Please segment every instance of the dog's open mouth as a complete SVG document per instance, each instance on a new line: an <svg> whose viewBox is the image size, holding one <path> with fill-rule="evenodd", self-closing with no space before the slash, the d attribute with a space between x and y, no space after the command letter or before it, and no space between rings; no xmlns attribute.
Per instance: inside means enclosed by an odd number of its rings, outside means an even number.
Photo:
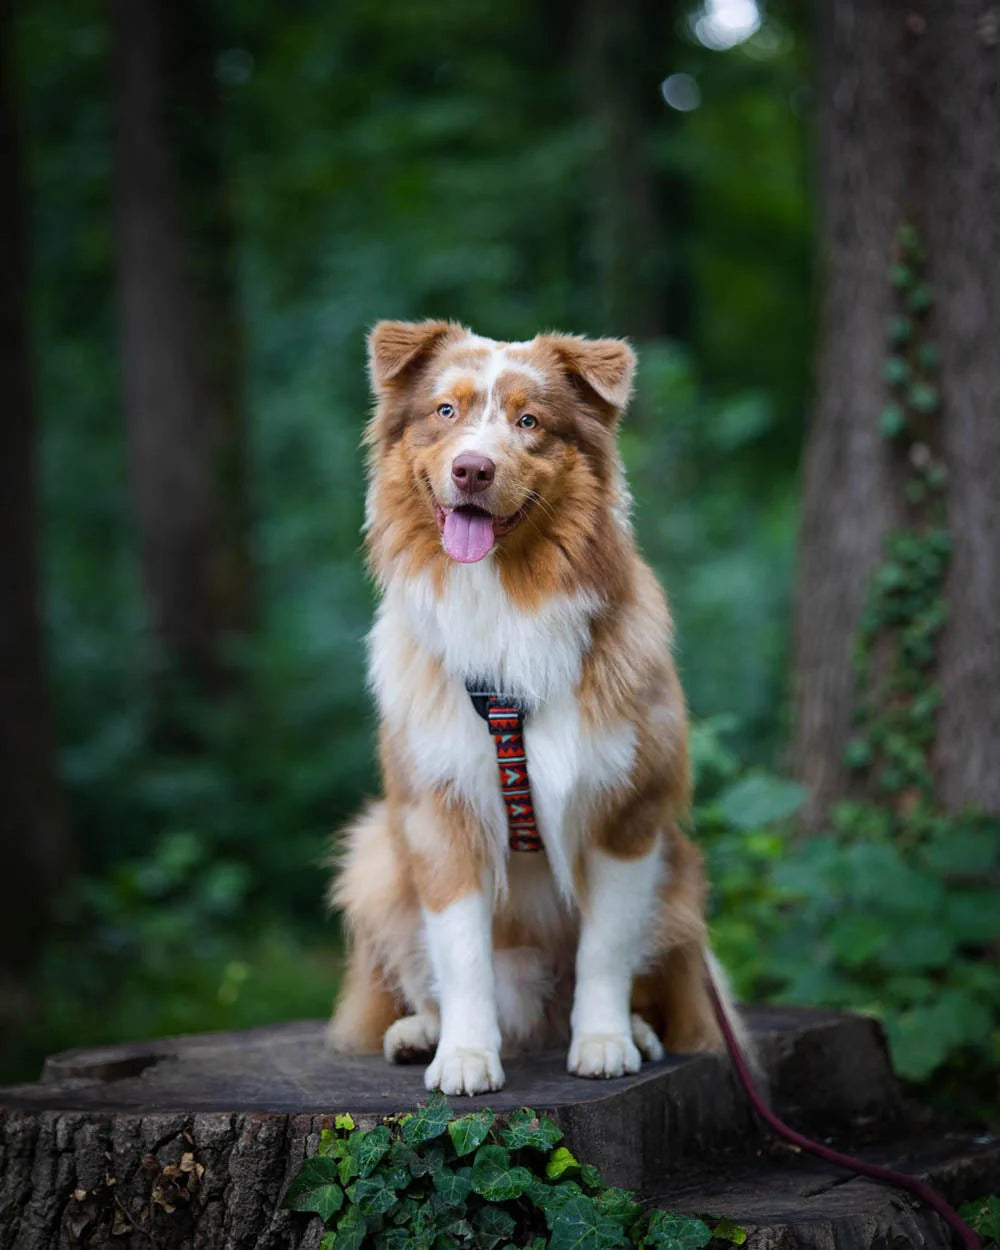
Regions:
<svg viewBox="0 0 1000 1250"><path fill-rule="evenodd" d="M473 506L465 505L452 509L446 508L434 501L435 516L445 550L452 559L464 563L474 563L484 558L494 546L495 539L513 530L526 515L528 505L524 505L514 513L506 517L496 517L490 512Z"/></svg>

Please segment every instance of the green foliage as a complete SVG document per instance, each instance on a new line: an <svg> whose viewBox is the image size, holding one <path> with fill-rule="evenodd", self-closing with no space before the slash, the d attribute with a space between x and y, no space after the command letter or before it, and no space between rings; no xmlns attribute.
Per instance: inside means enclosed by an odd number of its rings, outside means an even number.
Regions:
<svg viewBox="0 0 1000 1250"><path fill-rule="evenodd" d="M56 924L36 975L37 1008L23 1023L6 1059L15 1070L33 1077L45 1054L79 1045L82 1038L95 1044L211 1029L230 1029L326 1013L339 976L339 959L331 948L304 945L301 935L261 898L261 884L246 863L212 854L205 840L190 831L167 834L154 841L147 855L121 860L105 875L79 878L64 898Z"/></svg>
<svg viewBox="0 0 1000 1250"><path fill-rule="evenodd" d="M995 1250L1000 1243L1000 1196L990 1195L964 1203L959 1209L959 1214L981 1238L982 1250Z"/></svg>
<svg viewBox="0 0 1000 1250"><path fill-rule="evenodd" d="M258 617L253 638L232 644L237 689L224 703L170 693L188 742L180 751L157 739L147 676L158 665L142 593L122 415L112 196L111 39L103 0L40 0L18 8L16 50L30 184L32 316L38 382L45 616L62 770L84 878L51 936L19 1051L4 1055L7 1080L30 1075L40 1053L71 1045L324 1012L335 987L334 961L313 952L336 935L324 933L319 862L331 833L376 785L371 710L363 679L363 640L372 607L358 546L363 512L364 333L378 316L452 315L498 337L524 337L543 327L621 335L634 327L607 320L600 242L618 228L600 188L600 81L551 48L567 46L557 10L517 3L299 5L283 11L225 1L208 6L218 37L218 107L236 234ZM722 54L699 46L679 19L656 46L656 59L699 79L704 104L689 115L672 114L651 84L634 145L664 202L657 249L636 255L640 283L654 273L662 325L641 347L640 391L623 433L641 544L671 593L688 696L699 715L736 712L741 751L763 764L779 743L795 521L794 484L813 332L808 309L811 256L805 34L793 16L770 17L749 45ZM197 864L163 893L126 878L165 871L161 858L180 838L197 842ZM203 872L214 877L211 900L199 885ZM659 290L666 273L683 298Z"/></svg>
<svg viewBox="0 0 1000 1250"><path fill-rule="evenodd" d="M726 726L706 722L693 738L700 801L696 814L699 838L707 850L713 887L713 942L743 997L851 1008L877 1016L885 1024L896 1069L907 1079L946 1088L960 1073L979 1112L991 1110L992 1077L1000 1060L1000 970L991 954L1000 938L1000 915L990 883L1000 869L1000 822L984 816L945 817L923 798L907 806L904 823L885 802L862 801L840 804L828 832L800 839L787 819L755 824L733 817L744 784L738 759L725 745Z"/></svg>
<svg viewBox="0 0 1000 1250"><path fill-rule="evenodd" d="M482 1111L455 1118L444 1096L434 1095L426 1105L392 1123L365 1130L338 1116L333 1130L323 1130L317 1153L304 1161L283 1197L284 1207L319 1215L327 1226L323 1247L407 1247L413 1250L456 1250L461 1247L543 1250L612 1250L616 1247L646 1247L667 1250L700 1250L712 1240L713 1232L703 1220L659 1211L644 1212L631 1193L604 1184L596 1168L580 1164L560 1142L563 1134L552 1121L525 1108L513 1113L504 1125L496 1125L492 1112ZM746 1232L724 1220L716 1227L720 1244L742 1245Z"/></svg>
<svg viewBox="0 0 1000 1250"><path fill-rule="evenodd" d="M925 339L924 313L931 300L921 281L926 258L913 227L902 227L889 277L902 303L890 326L885 378L898 396L877 418L905 470L906 524L886 539L884 560L873 576L855 644L856 730L845 755L864 797L837 807L828 832L800 840L781 819L792 816L800 793L760 772L745 777L720 740L724 724L707 722L693 740L700 774L698 826L709 847L718 906L717 945L744 995L860 1009L879 1016L885 1024L896 1068L906 1078L946 1088L960 1071L968 1089L986 1091L1000 1058L1000 969L995 958L1000 932L994 887L1000 868L1000 821L971 812L949 817L936 802L932 757L939 692L934 681L938 638L946 622L945 582L951 547L943 498L944 470L936 454L938 394L928 376L937 366L937 349Z"/></svg>

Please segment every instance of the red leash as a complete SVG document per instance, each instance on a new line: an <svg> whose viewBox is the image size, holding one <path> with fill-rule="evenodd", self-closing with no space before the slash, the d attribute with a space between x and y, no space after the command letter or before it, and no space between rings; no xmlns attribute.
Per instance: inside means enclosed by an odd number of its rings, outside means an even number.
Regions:
<svg viewBox="0 0 1000 1250"><path fill-rule="evenodd" d="M915 1177L879 1165L867 1163L811 1140L788 1126L769 1109L757 1089L726 1014L714 981L705 967L714 1010L732 1062L744 1090L755 1111L777 1135L804 1151L834 1165L887 1184L907 1190L939 1214L959 1237L967 1250L981 1250L980 1242L976 1235L957 1213L931 1186Z"/></svg>
<svg viewBox="0 0 1000 1250"><path fill-rule="evenodd" d="M531 794L523 736L523 710L515 699L477 686L472 681L466 685L475 709L487 723L495 745L502 792L508 819L509 846L512 851L539 852L544 848L537 828ZM758 1091L727 1017L713 979L706 965L706 974L714 1010L733 1064L745 1092L754 1109L776 1134L806 1152L836 1166L906 1190L937 1212L958 1235L967 1250L982 1250L978 1238L952 1207L928 1184L912 1176L853 1158L803 1136L780 1120L767 1106Z"/></svg>

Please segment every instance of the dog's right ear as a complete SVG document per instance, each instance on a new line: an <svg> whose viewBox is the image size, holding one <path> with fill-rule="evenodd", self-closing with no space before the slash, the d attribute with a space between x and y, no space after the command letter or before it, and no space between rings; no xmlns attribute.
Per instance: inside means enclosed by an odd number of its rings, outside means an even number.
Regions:
<svg viewBox="0 0 1000 1250"><path fill-rule="evenodd" d="M434 350L447 337L461 329L453 323L442 321L405 322L384 320L377 323L368 338L369 370L372 387L376 394L384 392L389 385Z"/></svg>

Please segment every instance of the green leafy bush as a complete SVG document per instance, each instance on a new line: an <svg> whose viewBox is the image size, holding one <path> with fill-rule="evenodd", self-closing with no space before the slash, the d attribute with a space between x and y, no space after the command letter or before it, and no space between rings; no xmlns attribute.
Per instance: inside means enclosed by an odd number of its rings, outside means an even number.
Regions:
<svg viewBox="0 0 1000 1250"><path fill-rule="evenodd" d="M990 1195L964 1203L959 1209L959 1214L981 1238L982 1250L994 1250L1000 1243L1000 1196Z"/></svg>
<svg viewBox="0 0 1000 1250"><path fill-rule="evenodd" d="M57 924L43 953L35 978L36 998L3 1055L8 1070L23 1079L33 1079L45 1055L66 1048L213 1029L233 1029L293 1018L323 1016L328 1010L339 979L339 955L331 934L324 943L310 941L261 901L259 881L246 863L220 855L193 832L176 832L157 839L146 855L121 861L106 874L78 879L62 902Z"/></svg>
<svg viewBox="0 0 1000 1250"><path fill-rule="evenodd" d="M1000 939L1000 915L993 883L1000 868L1000 821L983 815L943 816L928 801L913 801L902 820L889 807L869 801L840 804L829 830L813 836L797 836L792 825L796 792L788 783L759 772L744 773L725 743L727 723L702 723L694 737L694 758L699 777L698 836L708 853L713 890L713 942L742 996L748 999L808 1003L855 1009L874 1015L884 1022L897 1071L906 1079L944 1084L960 1069L967 1084L987 1086L988 1073L1000 1062L1000 971L994 954Z"/></svg>
<svg viewBox="0 0 1000 1250"><path fill-rule="evenodd" d="M489 1109L455 1118L445 1097L437 1094L415 1112L369 1130L358 1129L349 1115L337 1116L333 1129L323 1131L317 1154L305 1160L282 1200L287 1208L319 1215L327 1226L322 1250L359 1250L365 1244L381 1250L449 1250L461 1247L542 1250L599 1250L628 1246L683 1250L699 1250L713 1239L713 1230L701 1219L643 1210L630 1192L605 1185L595 1167L580 1163L561 1142L563 1134L552 1121L528 1109L517 1110L501 1125ZM715 1227L717 1239L741 1245L746 1233L724 1220Z"/></svg>

